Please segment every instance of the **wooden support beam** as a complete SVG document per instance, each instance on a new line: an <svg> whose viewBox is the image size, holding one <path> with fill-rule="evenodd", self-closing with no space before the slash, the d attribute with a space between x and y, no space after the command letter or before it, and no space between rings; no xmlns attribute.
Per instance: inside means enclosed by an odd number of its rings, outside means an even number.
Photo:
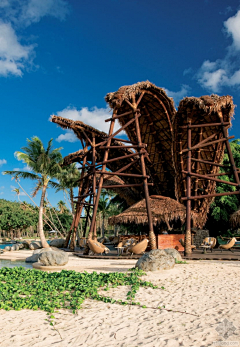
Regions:
<svg viewBox="0 0 240 347"><path fill-rule="evenodd" d="M233 173L231 172L226 172L222 173L216 173L208 174L206 175L211 177L212 175L212 177L217 176L231 175Z"/></svg>
<svg viewBox="0 0 240 347"><path fill-rule="evenodd" d="M188 148L183 150L182 153L188 152L190 149L190 151L200 148L212 145L216 143L227 141L230 139L232 139L236 136L229 136L231 137L224 138L217 140L207 143L200 145L202 144L199 144L195 146L188 149Z"/></svg>
<svg viewBox="0 0 240 347"><path fill-rule="evenodd" d="M137 145L125 146L126 145L122 146L100 146L99 149L109 149L107 148L114 149L123 149L127 148L125 149L136 148L146 148L147 146L147 144L142 144L144 145L139 146L141 145Z"/></svg>
<svg viewBox="0 0 240 347"><path fill-rule="evenodd" d="M96 163L96 165L94 166L104 165L109 163L112 162L124 159L129 158L136 156L140 154L140 152L136 152L136 153L131 154L115 158L103 161L103 162ZM93 166L92 164L91 166Z"/></svg>
<svg viewBox="0 0 240 347"><path fill-rule="evenodd" d="M133 113L132 109L131 111L129 111L119 115L113 117L105 120L105 122L108 122L113 120L118 119L124 116L129 115Z"/></svg>
<svg viewBox="0 0 240 347"><path fill-rule="evenodd" d="M119 188L132 187L144 186L145 184L146 183L141 183L139 184L128 184L118 185L114 185L102 186L103 190L104 189ZM155 184L151 183L147 183L148 186L152 186Z"/></svg>
<svg viewBox="0 0 240 347"><path fill-rule="evenodd" d="M213 194L209 194L194 196L189 197L189 199L189 200L202 199L213 197L223 196L230 195L235 195L240 194L240 191L235 191L233 192L217 193ZM182 197L181 200L183 201L187 201L188 199L187 197Z"/></svg>
<svg viewBox="0 0 240 347"><path fill-rule="evenodd" d="M227 129L222 124L222 131L223 135L227 141L226 144L226 148L229 158L230 163L231 165L232 171L239 188L238 189L240 188L240 182L235 163L231 148L228 139L230 139L231 138L227 136Z"/></svg>
<svg viewBox="0 0 240 347"><path fill-rule="evenodd" d="M85 202L86 201L82 202L74 201L75 204L79 204L83 205L94 206L94 204Z"/></svg>
<svg viewBox="0 0 240 347"><path fill-rule="evenodd" d="M222 123L213 123L197 124L193 124L184 126L180 126L178 127L184 129L191 128L206 127L216 126L220 126L222 125L226 126L231 124L228 122L224 122Z"/></svg>
<svg viewBox="0 0 240 347"><path fill-rule="evenodd" d="M150 178L150 176L149 175L143 176L145 175L134 174L128 173L112 172L104 171L106 172L100 171L96 171L96 173L106 174L108 177L108 175L112 176L110 175L124 176L129 177L144 178Z"/></svg>
<svg viewBox="0 0 240 347"><path fill-rule="evenodd" d="M184 171L182 172L188 175L188 176L192 176L196 177L205 178L206 180L210 180L215 181L217 182L226 184L234 186L240 186L238 185L240 184L236 183L225 181L211 177L204 175L197 174L192 172Z"/></svg>
<svg viewBox="0 0 240 347"><path fill-rule="evenodd" d="M191 145L191 127L188 127L187 134L187 144L188 148L187 163L187 168L186 187L187 199L188 197L186 208L186 220L185 241L185 245L184 252L185 256L191 254L192 251L191 246L191 200L188 199L191 197L191 176L189 173L191 170L191 149L190 151ZM191 124L189 120L188 121L188 125L190 125Z"/></svg>
<svg viewBox="0 0 240 347"><path fill-rule="evenodd" d="M217 166L225 168L231 168L231 166L229 166L225 165L212 162L203 160L202 159L198 159L192 158L192 161L194 161L206 164Z"/></svg>

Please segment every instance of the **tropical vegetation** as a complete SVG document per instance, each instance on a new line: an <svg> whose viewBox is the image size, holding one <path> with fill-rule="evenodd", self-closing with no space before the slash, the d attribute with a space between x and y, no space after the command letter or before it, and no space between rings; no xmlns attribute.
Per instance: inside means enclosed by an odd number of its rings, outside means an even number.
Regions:
<svg viewBox="0 0 240 347"><path fill-rule="evenodd" d="M81 273L69 270L64 270L59 273L57 272L49 273L42 271L25 269L22 267L16 267L12 268L4 268L0 269L0 309L11 310L31 309L36 310L40 309L52 313L57 310L62 308L71 309L74 313L81 308L82 303L88 298L109 303L115 303L123 305L139 305L143 307L139 302L135 302L135 295L140 287L144 287L159 288L150 282L141 280L140 276L144 275L144 271L136 269L125 273L114 272L116 273L99 273L95 272L91 273ZM105 289L105 291L119 286L130 286L130 290L128 291L126 300L116 300L106 295L107 296L98 294L99 289ZM51 319L55 318L52 314Z"/></svg>
<svg viewBox="0 0 240 347"><path fill-rule="evenodd" d="M52 179L57 177L57 176L61 171L62 156L60 152L61 148L53 149L52 143L53 139L49 141L46 150L44 147L43 142L36 136L31 139L27 139L28 145L22 148L23 152L17 151L16 154L17 159L23 161L29 168L29 172L23 171L4 171L4 174L9 174L17 180L20 178L26 179L30 179L36 181L36 185L33 194L34 197L40 189L42 191L39 209L38 229L43 248L49 247L44 234L43 227L43 216L44 202L46 191L49 186L55 188L56 184Z"/></svg>

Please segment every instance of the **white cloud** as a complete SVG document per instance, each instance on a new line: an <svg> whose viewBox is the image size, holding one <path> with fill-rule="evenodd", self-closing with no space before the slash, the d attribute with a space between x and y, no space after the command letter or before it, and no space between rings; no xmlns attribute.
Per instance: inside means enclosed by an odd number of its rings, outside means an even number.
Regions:
<svg viewBox="0 0 240 347"><path fill-rule="evenodd" d="M1 166L7 163L8 162L4 159L0 159L0 166Z"/></svg>
<svg viewBox="0 0 240 347"><path fill-rule="evenodd" d="M167 89L165 89L166 92L168 96L173 98L175 103L178 104L181 99L187 96L190 91L191 88L187 85L182 85L181 88L181 90L177 92L170 91Z"/></svg>
<svg viewBox="0 0 240 347"><path fill-rule="evenodd" d="M0 192L0 195L3 195L4 193L5 192Z"/></svg>
<svg viewBox="0 0 240 347"><path fill-rule="evenodd" d="M26 166L22 168L14 168L13 171L32 171L30 167Z"/></svg>
<svg viewBox="0 0 240 347"><path fill-rule="evenodd" d="M52 16L61 20L64 20L69 12L69 10L68 3L64 0L27 0L29 1L25 1L25 5L23 7L22 5L22 10L20 16L20 20L27 25L31 25L30 24L35 22L39 22L42 17L47 16Z"/></svg>
<svg viewBox="0 0 240 347"><path fill-rule="evenodd" d="M25 64L30 62L33 52L34 45L25 46L20 43L17 37L15 32L10 23L6 23L0 22L0 75L5 76L12 74L16 76L22 76Z"/></svg>
<svg viewBox="0 0 240 347"><path fill-rule="evenodd" d="M233 45L236 50L240 50L240 9L236 14L235 16L231 17L226 21L225 20L224 25L230 37L231 35L233 40Z"/></svg>
<svg viewBox="0 0 240 347"><path fill-rule="evenodd" d="M59 142L65 141L73 143L73 142L77 142L78 140L78 139L74 133L70 130L66 130L66 133L64 134L59 135L57 139L55 140Z"/></svg>
<svg viewBox="0 0 240 347"><path fill-rule="evenodd" d="M81 121L101 131L108 133L109 129L109 122L105 122L105 118L106 119L111 117L111 111L107 108L100 108L94 107L91 109L85 107L79 110L73 107L68 107L63 110L58 112L57 111L57 116L63 117L69 119L76 121ZM74 142L78 140L71 130L67 130L64 134L59 135L56 140L59 142L63 141ZM114 132L120 128L119 123L115 125ZM119 133L122 135L124 132Z"/></svg>
<svg viewBox="0 0 240 347"><path fill-rule="evenodd" d="M205 60L199 70L195 76L199 84L204 88L214 92L219 92L223 86L231 87L235 87L240 85L240 71L238 68L240 61L239 51L240 49L240 9L235 15L229 18L224 23L225 30L228 35L232 38L232 44L227 47L227 53L223 59L218 59L213 62L208 61L210 60Z"/></svg>
<svg viewBox="0 0 240 347"><path fill-rule="evenodd" d="M33 23L39 22L43 16L51 16L63 20L69 12L68 2L64 0L0 0L0 75L5 77L9 75L22 76L25 69L33 63L35 44L27 45L23 45L20 41L17 32L18 28L23 28Z"/></svg>

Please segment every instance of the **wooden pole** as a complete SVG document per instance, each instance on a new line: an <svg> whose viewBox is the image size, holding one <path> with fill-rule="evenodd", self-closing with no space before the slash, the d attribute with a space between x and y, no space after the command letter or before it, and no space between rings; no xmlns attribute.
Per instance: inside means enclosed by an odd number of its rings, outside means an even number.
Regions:
<svg viewBox="0 0 240 347"><path fill-rule="evenodd" d="M230 137L227 136L227 130L225 126L223 124L222 126L222 131L223 135L227 141L226 142L226 147L229 158L229 159L233 173L235 180L238 185L238 189L240 189L240 183L238 173L233 156L231 149L230 144L228 140Z"/></svg>
<svg viewBox="0 0 240 347"><path fill-rule="evenodd" d="M95 134L93 134L93 138L92 141L93 145L92 150L92 164L94 165L93 168L93 201L93 205L95 205L96 201L96 171L95 167L96 157L95 140ZM92 223L94 223L93 234L93 239L96 240L97 240L97 235L96 222L96 218L94 219L92 219Z"/></svg>
<svg viewBox="0 0 240 347"><path fill-rule="evenodd" d="M92 221L95 221L96 219L98 206L102 188L104 176L101 173L98 186L98 190L95 202L95 205L93 210ZM109 136L107 142L107 146L110 146L115 123L115 119L113 119L112 120L110 126L109 132ZM105 150L103 161L102 169L103 173L106 169L106 163L103 162L107 162L109 152L109 148ZM91 239L93 234L94 228L95 223L91 223L88 239ZM117 113L117 111L115 109L113 113L113 118Z"/></svg>
<svg viewBox="0 0 240 347"><path fill-rule="evenodd" d="M152 215L151 210L149 196L148 185L147 176L143 180L145 198L146 202L146 206L148 218L149 226L149 236L150 246L152 250L156 249L157 247L156 243L156 239L153 228ZM139 111L134 110L137 140L139 145L142 145L141 132L140 133L139 119L140 115ZM144 156L144 152L140 151L140 159L142 171L143 176L146 176L146 171ZM135 95L132 96L133 104L134 105L136 105L135 102ZM136 106L135 107L136 110Z"/></svg>
<svg viewBox="0 0 240 347"><path fill-rule="evenodd" d="M199 199L201 199L213 197L223 196L230 195L236 195L240 194L240 191L236 191L232 192L226 192L222 193L206 194L208 195L204 194L205 195L192 196L188 199L192 200ZM186 201L188 198L186 197L182 197L181 199L182 201Z"/></svg>
<svg viewBox="0 0 240 347"><path fill-rule="evenodd" d="M186 179L187 200L186 213L186 221L185 242L185 248L184 252L185 256L189 255L192 251L191 246L191 199L190 201L191 193L191 174L190 176L191 168L191 149L190 151L191 145L191 129L192 128L188 127L187 132L187 144L188 148L187 163L187 171L188 171ZM190 121L188 121L188 125L190 125Z"/></svg>
<svg viewBox="0 0 240 347"><path fill-rule="evenodd" d="M198 192L198 183L199 179L197 176L195 180L194 195L196 196ZM200 161L196 162L196 173L199 173L200 166L200 162L198 162ZM202 128L201 126L199 133L199 143L201 143L202 139ZM201 149L199 148L197 152L197 159L200 159L201 157ZM197 201L196 199L194 208L197 209ZM214 135L215 137L215 134Z"/></svg>

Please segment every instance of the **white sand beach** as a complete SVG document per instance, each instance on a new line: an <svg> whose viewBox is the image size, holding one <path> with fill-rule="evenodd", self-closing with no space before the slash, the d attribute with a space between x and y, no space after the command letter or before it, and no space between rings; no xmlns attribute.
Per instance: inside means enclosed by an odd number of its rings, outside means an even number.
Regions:
<svg viewBox="0 0 240 347"><path fill-rule="evenodd" d="M140 288L136 296L136 300L151 308L142 308L134 306L122 306L115 304L108 304L87 299L76 315L64 309L55 314L55 326L50 326L45 312L28 310L16 311L8 311L0 310L0 347L29 347L68 346L129 347L145 346L152 347L175 347L179 346L194 347L220 345L221 341L232 342L240 344L240 262L196 261L189 261L188 264L178 264L171 270L149 273L143 278L165 289ZM83 259L71 256L68 267L80 271L125 271L134 266L136 260L105 260ZM222 338L216 330L225 318L237 329L226 339ZM121 287L109 290L108 295L116 298L125 300L129 288ZM6 252L0 259L6 259L10 257L24 258L32 252L26 251L12 253ZM165 306L166 310L154 309L158 306Z"/></svg>

